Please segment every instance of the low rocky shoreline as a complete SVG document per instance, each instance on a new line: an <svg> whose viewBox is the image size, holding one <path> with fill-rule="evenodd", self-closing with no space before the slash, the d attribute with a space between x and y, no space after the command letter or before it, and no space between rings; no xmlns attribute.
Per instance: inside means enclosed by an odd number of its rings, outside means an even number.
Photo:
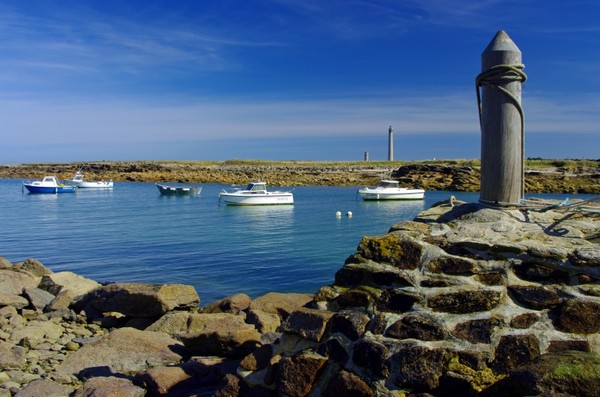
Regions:
<svg viewBox="0 0 600 397"><path fill-rule="evenodd" d="M0 257L0 397L169 396L394 396L597 396L600 385L600 204L596 199L563 203L532 200L525 207L496 209L449 199L422 212L413 220L396 223L385 236L365 236L337 273L333 282L313 294L271 293L252 299L241 293L202 307L198 293L192 286L121 283L103 285L70 272L54 272L34 259L12 264Z"/></svg>
<svg viewBox="0 0 600 397"><path fill-rule="evenodd" d="M263 180L274 186L353 186L376 185L381 178L388 177L400 180L405 186L418 186L427 190L472 192L480 190L480 170L476 163L463 161L401 163L369 163L269 162L193 162L137 161L135 162L89 162L85 164L84 171L88 180L103 180L147 182L217 183L230 184L245 184L252 180ZM555 161L556 165L541 168L528 166L525 170L525 189L527 193L565 193L600 194L600 163L588 161L569 166L562 165L562 161ZM0 165L0 178L40 179L46 175L56 175L60 179L69 180L82 163L56 163L54 164L34 164Z"/></svg>

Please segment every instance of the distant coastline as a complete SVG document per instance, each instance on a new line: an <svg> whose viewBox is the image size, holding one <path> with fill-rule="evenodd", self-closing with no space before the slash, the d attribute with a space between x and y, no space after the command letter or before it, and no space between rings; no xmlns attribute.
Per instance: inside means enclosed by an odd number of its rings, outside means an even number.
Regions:
<svg viewBox="0 0 600 397"><path fill-rule="evenodd" d="M399 161L383 161L341 162L236 160L218 161L158 161L95 161L91 162L20 164L0 165L0 178L21 179L36 179L48 175L55 175L60 179L71 179L76 170L82 167L87 180L105 180L137 182L163 182L244 184L252 180L263 180L274 186L352 186L373 185L383 178L399 179L403 185L417 186L430 190L459 191L479 191L479 160L434 160L409 162ZM531 159L525 163L525 190L529 193L561 193L600 194L600 162L596 160L557 160Z"/></svg>

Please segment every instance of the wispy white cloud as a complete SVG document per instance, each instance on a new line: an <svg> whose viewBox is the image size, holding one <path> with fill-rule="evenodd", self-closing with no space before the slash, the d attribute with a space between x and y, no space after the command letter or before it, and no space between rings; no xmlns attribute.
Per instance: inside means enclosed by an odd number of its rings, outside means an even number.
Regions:
<svg viewBox="0 0 600 397"><path fill-rule="evenodd" d="M361 136L380 133L390 125L404 134L479 134L479 126L474 95L470 93L429 97L405 96L400 98L342 99L299 101L265 100L251 102L244 99L237 101L210 101L176 105L153 105L118 101L71 103L32 101L12 101L0 100L0 118L6 121L3 125L4 141L10 143L26 140L41 143L78 143L85 145L96 142L117 143L125 139L129 142L144 142L161 141L167 138L175 140L206 140L252 136L259 137ZM576 103L559 103L543 99L526 97L524 101L527 130L531 132L563 133L575 130L580 133L599 134L600 116L597 112L600 102L592 98ZM48 131L60 131L60 134L48 134Z"/></svg>
<svg viewBox="0 0 600 397"><path fill-rule="evenodd" d="M54 76L60 71L73 72L92 77L99 75L135 74L169 66L179 65L187 70L195 68L196 72L234 69L239 67L238 61L227 55L227 47L259 47L280 46L284 44L273 40L254 39L248 35L242 36L238 30L216 29L210 25L194 25L183 19L166 23L159 15L149 20L137 20L127 15L111 15L74 3L72 8L54 8L49 6L40 13L23 14L7 6L0 6L0 52L3 56L1 61L4 70L12 70L16 78L26 80L32 75L49 72Z"/></svg>

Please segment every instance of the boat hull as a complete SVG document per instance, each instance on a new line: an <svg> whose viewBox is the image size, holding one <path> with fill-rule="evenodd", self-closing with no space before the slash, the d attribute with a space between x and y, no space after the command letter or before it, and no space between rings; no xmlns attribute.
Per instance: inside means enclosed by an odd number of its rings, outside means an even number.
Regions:
<svg viewBox="0 0 600 397"><path fill-rule="evenodd" d="M157 187L161 195L176 196L192 196L200 194L202 190L202 187L186 187L172 186L156 184Z"/></svg>
<svg viewBox="0 0 600 397"><path fill-rule="evenodd" d="M71 181L70 183L79 188L95 188L106 189L113 188L113 182L111 181L95 181L83 182Z"/></svg>
<svg viewBox="0 0 600 397"><path fill-rule="evenodd" d="M359 189L359 195L365 200L424 200L424 190L418 189L401 189L397 191L386 191L375 189Z"/></svg>
<svg viewBox="0 0 600 397"><path fill-rule="evenodd" d="M32 194L49 194L68 193L72 193L75 191L75 187L71 186L41 186L28 184L24 184L25 188Z"/></svg>
<svg viewBox="0 0 600 397"><path fill-rule="evenodd" d="M268 205L293 205L294 203L293 195L291 193L271 194L247 194L225 193L221 193L220 197L227 205L245 206Z"/></svg>

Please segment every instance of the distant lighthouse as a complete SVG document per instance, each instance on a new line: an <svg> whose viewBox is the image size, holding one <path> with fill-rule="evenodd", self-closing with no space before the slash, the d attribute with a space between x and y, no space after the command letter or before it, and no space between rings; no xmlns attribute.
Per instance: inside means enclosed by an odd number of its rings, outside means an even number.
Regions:
<svg viewBox="0 0 600 397"><path fill-rule="evenodd" d="M388 132L389 132L388 139L388 161L392 161L394 160L393 145L393 130L392 126L390 126Z"/></svg>

